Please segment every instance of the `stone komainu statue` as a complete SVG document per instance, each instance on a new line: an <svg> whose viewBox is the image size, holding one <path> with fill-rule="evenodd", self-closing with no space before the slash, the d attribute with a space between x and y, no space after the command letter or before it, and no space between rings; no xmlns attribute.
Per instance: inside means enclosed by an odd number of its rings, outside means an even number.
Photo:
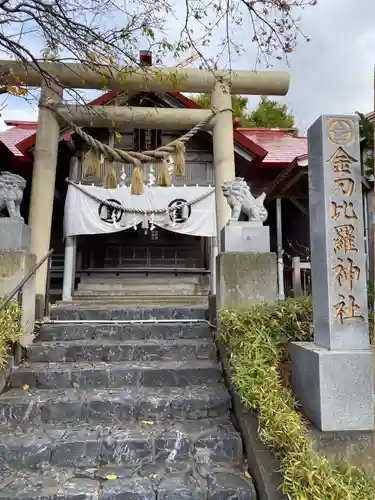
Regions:
<svg viewBox="0 0 375 500"><path fill-rule="evenodd" d="M222 192L232 210L232 212L229 223L239 221L241 214L244 214L249 222L254 222L263 223L267 219L268 213L264 206L265 192L256 199L251 193L249 186L244 180L244 178L237 178L231 181L226 181L222 186Z"/></svg>
<svg viewBox="0 0 375 500"><path fill-rule="evenodd" d="M22 219L20 212L20 207L23 197L23 193L27 182L21 176L8 172L0 172L0 216L6 209L10 218L15 219Z"/></svg>

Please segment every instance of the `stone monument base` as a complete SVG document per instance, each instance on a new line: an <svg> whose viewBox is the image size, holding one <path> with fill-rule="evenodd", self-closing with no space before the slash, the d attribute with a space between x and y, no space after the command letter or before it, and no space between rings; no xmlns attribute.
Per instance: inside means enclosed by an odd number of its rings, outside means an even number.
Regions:
<svg viewBox="0 0 375 500"><path fill-rule="evenodd" d="M0 250L0 297L7 295L22 281L36 265L36 255L23 250ZM36 290L35 275L33 275L23 287L22 296L22 316L21 321L23 333L23 338L19 342L24 348L32 342L35 322L35 304Z"/></svg>
<svg viewBox="0 0 375 500"><path fill-rule="evenodd" d="M0 217L0 250L28 250L30 243L30 228L24 223L23 219L19 219L7 218Z"/></svg>
<svg viewBox="0 0 375 500"><path fill-rule="evenodd" d="M269 227L261 225L263 223L239 222L234 222L222 228L220 235L221 239L220 246L222 252L270 252L270 236Z"/></svg>
<svg viewBox="0 0 375 500"><path fill-rule="evenodd" d="M372 430L362 431L327 431L323 432L316 428L313 424L309 423L307 427L309 436L313 443L315 451L329 460L333 464L338 464L344 462L350 463L352 465L363 469L372 474L374 470L373 456L374 434Z"/></svg>
<svg viewBox="0 0 375 500"><path fill-rule="evenodd" d="M218 255L216 259L217 273L217 292L216 297L217 307L217 311L233 308L243 310L248 309L252 304L262 302L271 302L277 300L277 266L276 255L272 253L236 252L225 252Z"/></svg>
<svg viewBox="0 0 375 500"><path fill-rule="evenodd" d="M312 343L294 342L289 345L292 365L292 384L293 394L301 405L303 412L310 421L322 431L365 431L374 429L373 404L373 359L372 350L329 350Z"/></svg>

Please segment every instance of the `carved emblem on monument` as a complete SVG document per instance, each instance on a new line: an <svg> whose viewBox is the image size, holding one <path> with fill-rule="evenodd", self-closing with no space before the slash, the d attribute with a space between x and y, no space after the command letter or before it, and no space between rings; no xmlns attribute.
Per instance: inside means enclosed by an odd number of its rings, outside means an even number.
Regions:
<svg viewBox="0 0 375 500"><path fill-rule="evenodd" d="M330 119L327 124L328 126L328 136L330 140L334 143L338 145L345 145L350 143L354 140L355 134L354 128L354 124L352 120L347 120L343 119L339 120L335 119Z"/></svg>
<svg viewBox="0 0 375 500"><path fill-rule="evenodd" d="M237 178L231 181L226 181L222 186L222 191L232 211L231 217L228 224L239 221L241 214L244 214L247 218L248 222L263 224L266 220L268 215L267 211L264 206L265 192L256 199L251 193L249 186L244 180L244 178Z"/></svg>
<svg viewBox="0 0 375 500"><path fill-rule="evenodd" d="M23 199L23 195L26 185L26 181L21 176L5 171L0 173L0 215L6 210L11 219L23 220L20 213L20 206Z"/></svg>

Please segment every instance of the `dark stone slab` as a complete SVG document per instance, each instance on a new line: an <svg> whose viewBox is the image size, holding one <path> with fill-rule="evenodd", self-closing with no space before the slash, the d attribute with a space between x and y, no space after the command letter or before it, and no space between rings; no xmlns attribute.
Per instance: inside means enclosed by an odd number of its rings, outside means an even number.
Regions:
<svg viewBox="0 0 375 500"><path fill-rule="evenodd" d="M170 366L166 367L161 364L159 368L152 368L142 371L142 385L151 387L160 386L180 386L197 385L205 383L213 383L221 381L221 373L219 365L215 363L209 364L209 362L202 361L201 363L197 362L193 363L180 363L172 369Z"/></svg>
<svg viewBox="0 0 375 500"><path fill-rule="evenodd" d="M91 500L98 497L100 486L99 480L75 477L75 471L64 469L56 469L50 468L36 471L27 470L23 471L6 471L4 475L0 479L0 500L8 500L12 499L27 500Z"/></svg>
<svg viewBox="0 0 375 500"><path fill-rule="evenodd" d="M77 324L43 324L40 329L38 339L45 341L68 341L88 339L93 339L130 340L148 339L163 340L183 338L186 339L203 339L212 340L212 335L209 326L203 321L198 323L160 323L110 324L102 324L98 323L94 324L83 323Z"/></svg>
<svg viewBox="0 0 375 500"><path fill-rule="evenodd" d="M257 497L255 487L251 481L239 476L238 474L223 472L208 475L208 493L207 500L226 500L230 499L243 500L256 500Z"/></svg>
<svg viewBox="0 0 375 500"><path fill-rule="evenodd" d="M229 429L221 429L209 430L201 434L195 442L195 447L196 461L203 464L229 461L233 466L237 466L243 462L243 453L242 442L240 434Z"/></svg>
<svg viewBox="0 0 375 500"><path fill-rule="evenodd" d="M27 384L32 388L35 387L43 389L86 388L141 386L157 387L168 386L172 387L205 384L219 382L221 378L221 371L219 365L211 361L202 360L193 362L125 362L108 364L103 362L87 363L30 363L14 369L11 377L12 387L19 388Z"/></svg>
<svg viewBox="0 0 375 500"><path fill-rule="evenodd" d="M105 307L101 306L82 306L72 305L70 306L59 306L51 309L51 319L58 320L140 320L147 320L154 319L158 320L183 319L205 319L205 308L179 307L181 308L161 307L127 308L123 306L109 306Z"/></svg>
<svg viewBox="0 0 375 500"><path fill-rule="evenodd" d="M207 479L183 467L180 462L177 467L149 468L144 470L144 476L134 473L134 469L110 466L84 470L51 468L47 470L29 471L7 471L7 475L0 479L0 500L18 499L23 500L174 500L256 500L254 486L249 482L244 480L233 470L218 473L214 471L208 475ZM107 474L114 474L117 478L113 480L106 480Z"/></svg>
<svg viewBox="0 0 375 500"><path fill-rule="evenodd" d="M190 436L179 428L172 429L155 436L155 450L156 456L159 461L172 463L176 461L186 460L189 456L192 445Z"/></svg>
<svg viewBox="0 0 375 500"><path fill-rule="evenodd" d="M206 458L205 464L227 463L231 461L237 465L242 459L242 450L240 437L233 427L225 421L206 419L202 421L178 422L166 421L161 424L150 425L150 422L128 423L121 427L113 425L103 425L93 426L82 424L67 425L61 424L37 426L26 424L15 430L2 426L0 430L0 470L5 470L10 467L14 469L37 469L49 464L57 467L85 469L107 464L143 467L148 464L155 463L170 465L195 457L199 464L199 459Z"/></svg>
<svg viewBox="0 0 375 500"><path fill-rule="evenodd" d="M189 476L172 475L162 480L157 489L158 493L157 496L158 500L205 500L206 497L199 484L193 477Z"/></svg>
<svg viewBox="0 0 375 500"><path fill-rule="evenodd" d="M106 481L103 485L101 493L100 500L156 500L157 498L151 481L146 478L140 478L130 479L122 479Z"/></svg>
<svg viewBox="0 0 375 500"><path fill-rule="evenodd" d="M153 340L121 341L105 340L94 340L60 341L41 342L31 345L28 350L28 361L33 362L62 362L97 361L110 362L133 361L183 361L201 359L215 359L216 352L212 341L179 339L175 340Z"/></svg>

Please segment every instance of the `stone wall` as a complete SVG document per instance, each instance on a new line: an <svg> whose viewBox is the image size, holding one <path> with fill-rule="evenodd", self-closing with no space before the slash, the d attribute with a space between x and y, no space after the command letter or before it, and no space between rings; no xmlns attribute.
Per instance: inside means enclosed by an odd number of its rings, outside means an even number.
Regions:
<svg viewBox="0 0 375 500"><path fill-rule="evenodd" d="M36 265L36 256L24 250L0 250L0 297L8 294L19 284ZM32 342L35 322L35 300L36 296L35 279L35 274L24 286L22 292L22 312L23 310L22 320L23 336L20 342L24 348Z"/></svg>

